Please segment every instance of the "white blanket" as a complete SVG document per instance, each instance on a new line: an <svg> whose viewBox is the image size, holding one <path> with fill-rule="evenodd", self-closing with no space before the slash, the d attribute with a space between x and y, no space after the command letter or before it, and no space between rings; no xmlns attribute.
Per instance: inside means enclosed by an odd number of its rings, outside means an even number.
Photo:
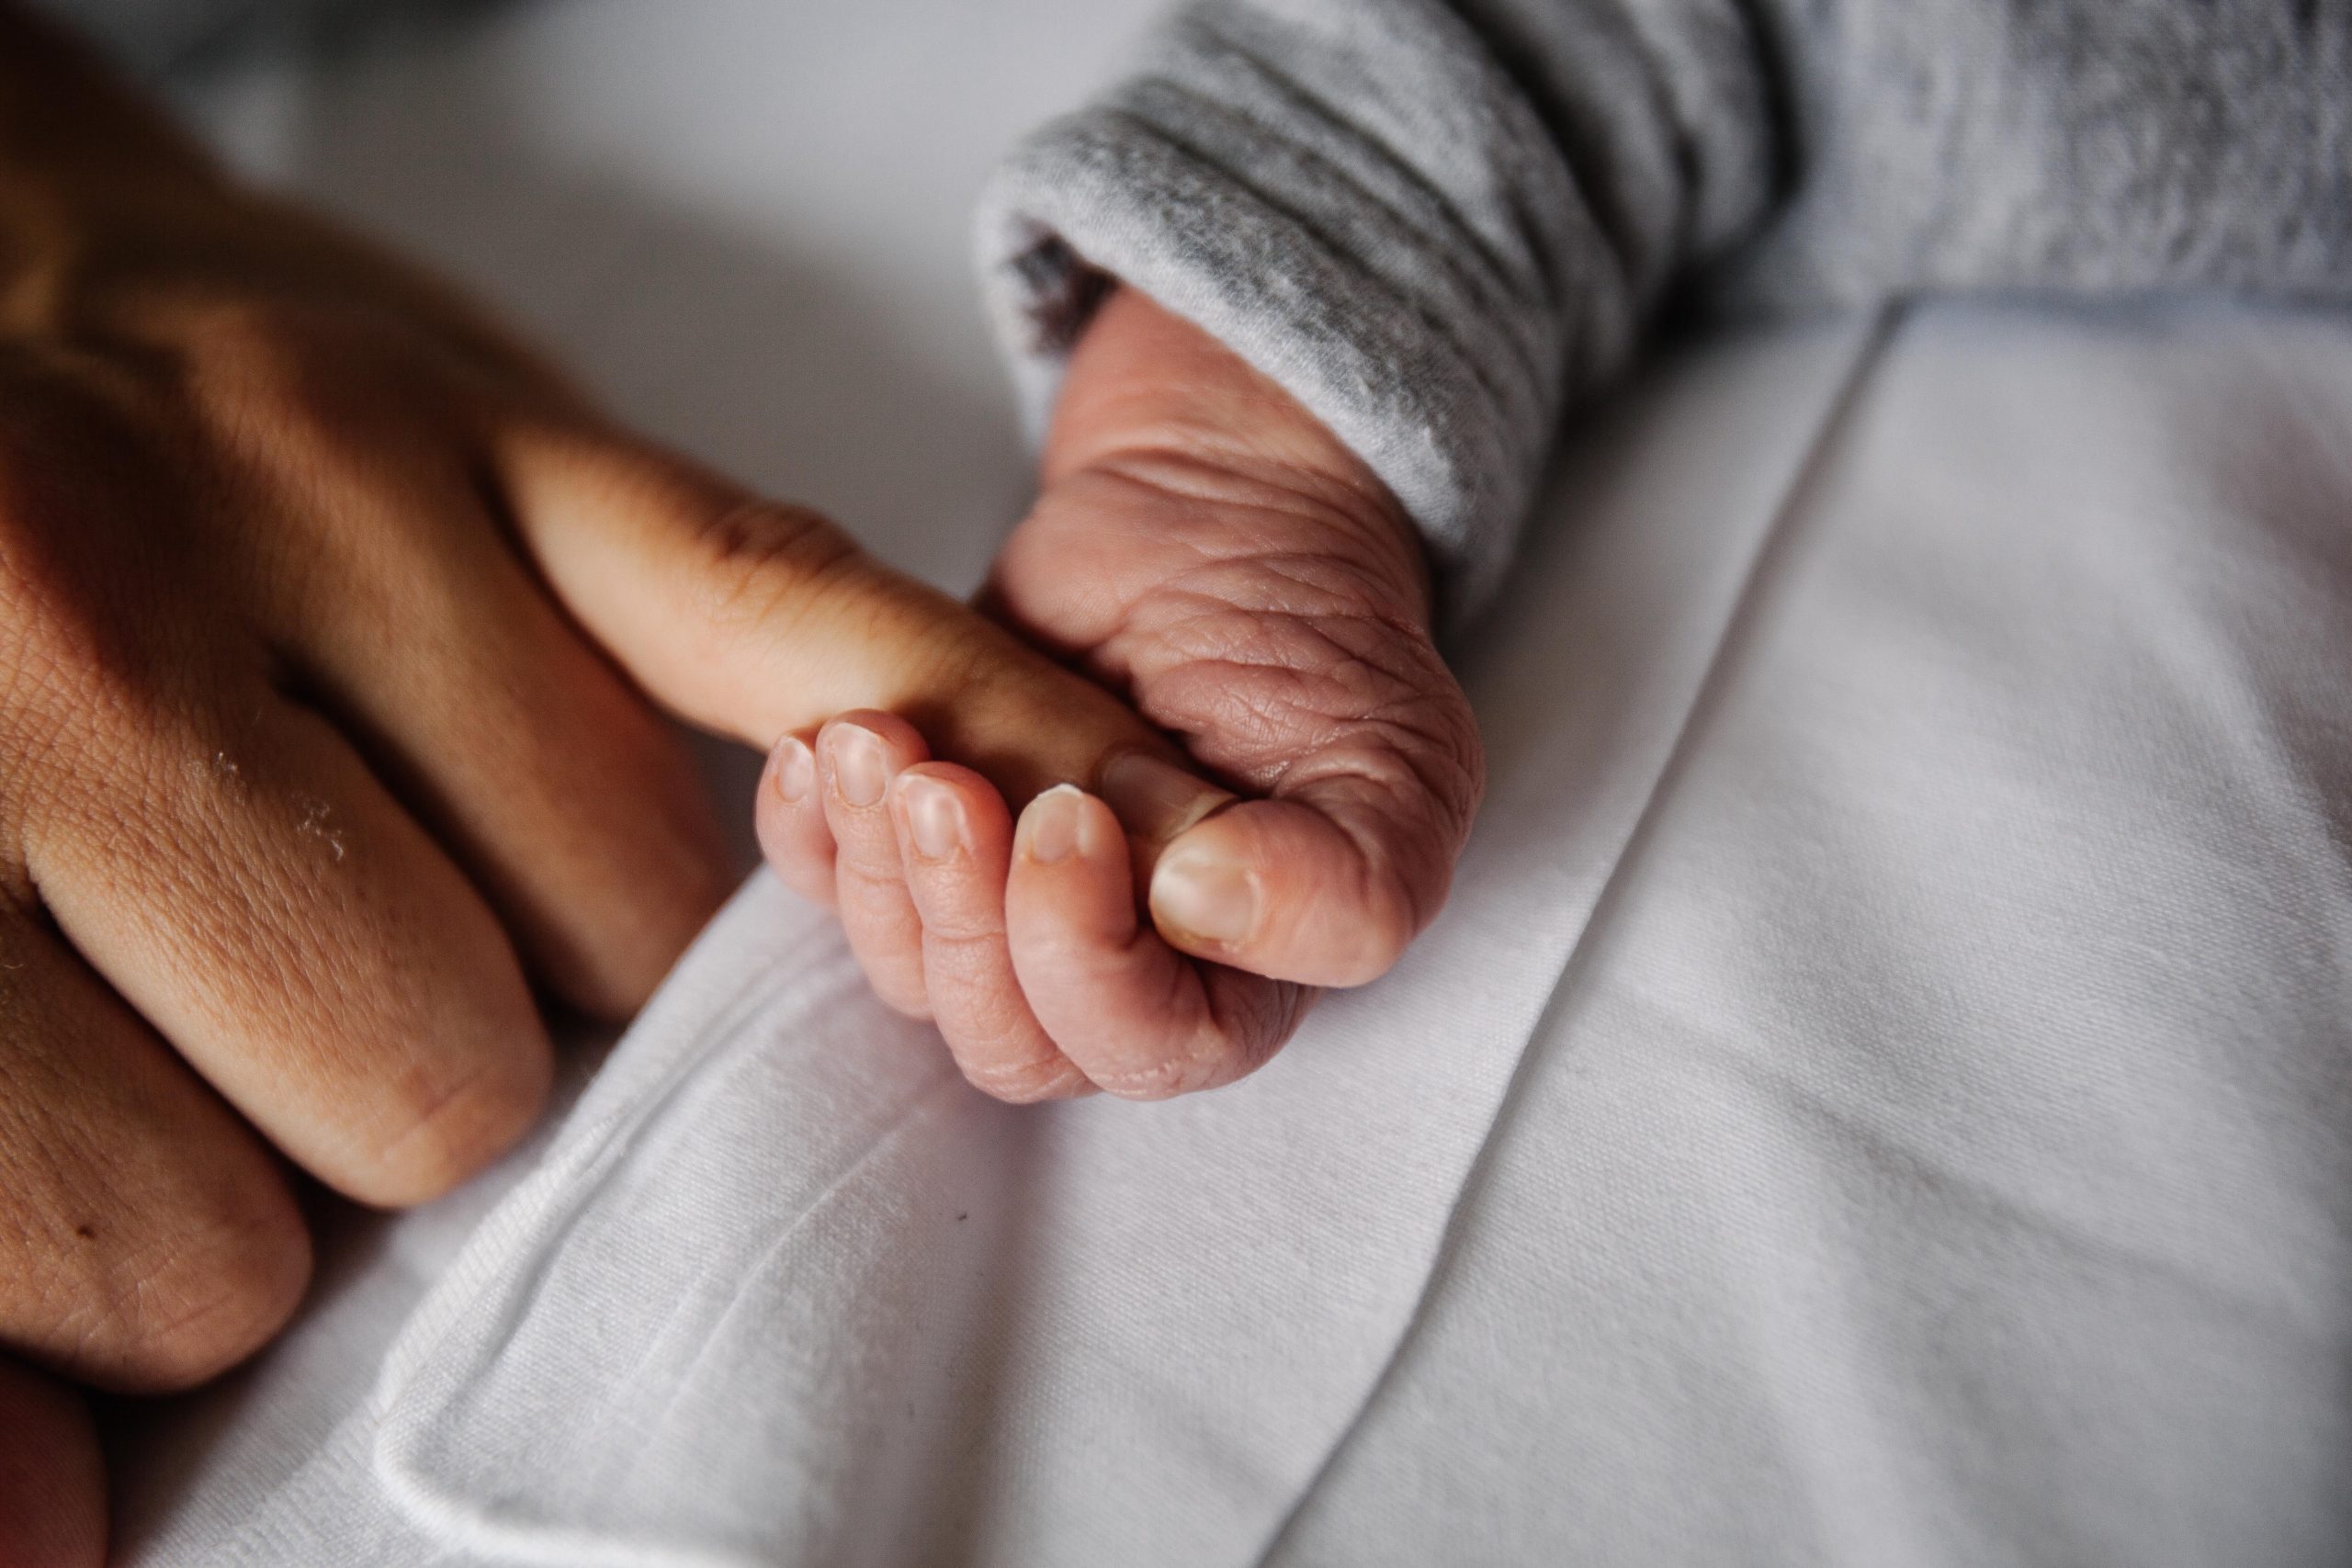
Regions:
<svg viewBox="0 0 2352 1568"><path fill-rule="evenodd" d="M822 920L756 879L542 1142L452 1203L345 1240L311 1319L255 1371L126 1439L126 1531L137 1563L995 1564L2322 1562L2352 1552L2352 322L2195 302L2096 315L1949 305L1713 344L1654 377L1585 432L1511 601L1464 661L1493 752L1495 789L1448 914L1390 981L1324 1005L1283 1057L1245 1086L1175 1105L1001 1109L963 1089L934 1040L872 1004ZM795 365L745 347L664 393L759 294L692 287L695 254L662 243L523 244L535 221L599 233L613 215L559 179L493 234L436 231L417 186L511 178L404 158L447 131L386 110L486 89L571 150L675 175L662 202L732 209L744 230L848 246L903 242L865 274L930 289L953 270L936 168L978 172L973 144L1041 109L1116 32L1093 6L588 6L510 17L400 62L334 74L301 115L250 82L214 104L251 149L388 215L574 345L630 409L781 489L809 489L735 452L764 421L793 444ZM933 442L1011 487L1019 457L987 419L967 429L890 425L819 474L818 497L861 524L891 487L963 507L963 535L886 534L885 546L953 581L986 554L985 511ZM899 415L978 373L973 325L909 335L848 400ZM808 170L824 115L904 116L896 180ZM772 97L755 109L709 85L764 39ZM766 128L762 146L713 151L719 122ZM898 88L866 107L838 78Z"/></svg>

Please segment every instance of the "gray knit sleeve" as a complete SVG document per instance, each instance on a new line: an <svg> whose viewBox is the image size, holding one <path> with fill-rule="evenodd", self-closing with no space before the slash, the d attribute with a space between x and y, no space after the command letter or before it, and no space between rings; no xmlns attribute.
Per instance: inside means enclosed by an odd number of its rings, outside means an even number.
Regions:
<svg viewBox="0 0 2352 1568"><path fill-rule="evenodd" d="M1427 532L1453 611L1483 600L1501 570L1567 394L1607 377L1629 357L1640 323L1679 267L1749 227L1773 187L1770 85L1736 0L1663 6L1579 5L1575 48L1543 58L1507 47L1517 6L1461 7L1432 0L1200 0L1179 10L1151 39L1135 73L1091 107L1036 134L1001 167L982 205L980 239L986 294L1034 425L1048 413L1060 364L1110 274L1217 335L1287 389L1368 460Z"/></svg>
<svg viewBox="0 0 2352 1568"><path fill-rule="evenodd" d="M1905 290L1987 288L2100 293L2192 286L2340 299L2352 289L2352 0L1191 0L1153 35L1133 73L1083 112L1044 129L1004 164L982 204L980 244L988 299L1034 423L1046 416L1060 363L1113 276L1213 332L1300 399L1379 471L1428 534L1456 614L1495 584L1564 407L1623 366L1669 290L1749 315L1862 302Z"/></svg>

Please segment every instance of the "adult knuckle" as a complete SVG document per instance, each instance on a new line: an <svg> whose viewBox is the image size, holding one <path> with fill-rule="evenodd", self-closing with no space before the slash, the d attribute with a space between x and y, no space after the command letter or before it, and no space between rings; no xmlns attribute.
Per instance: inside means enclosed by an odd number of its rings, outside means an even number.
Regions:
<svg viewBox="0 0 2352 1568"><path fill-rule="evenodd" d="M719 508L697 527L696 537L705 570L697 575L702 602L696 606L700 622L722 638L737 637L772 626L779 617L792 615L818 590L858 561L863 554L853 540L823 515L809 509L748 497Z"/></svg>
<svg viewBox="0 0 2352 1568"><path fill-rule="evenodd" d="M184 1192L171 1211L148 1218L149 1237L100 1271L97 1287L70 1309L60 1337L73 1345L73 1362L101 1381L144 1392L160 1392L192 1386L232 1367L274 1337L292 1314L307 1286L311 1266L311 1241L298 1212L273 1173L265 1173L209 1194ZM77 1226L76 1238L103 1246L101 1224Z"/></svg>

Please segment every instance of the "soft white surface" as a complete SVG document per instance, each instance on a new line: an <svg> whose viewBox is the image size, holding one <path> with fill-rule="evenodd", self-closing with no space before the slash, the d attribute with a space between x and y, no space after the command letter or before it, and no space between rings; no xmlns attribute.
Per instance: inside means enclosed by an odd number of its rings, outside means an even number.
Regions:
<svg viewBox="0 0 2352 1568"><path fill-rule="evenodd" d="M1716 345L1666 373L1589 431L1502 616L1465 661L1493 750L1495 790L1449 914L1389 983L1326 1004L1284 1057L1246 1086L1175 1105L1003 1110L962 1089L932 1040L866 1000L823 924L762 881L750 887L546 1141L483 1188L352 1244L314 1317L250 1375L149 1437L126 1514L138 1563L1122 1563L2328 1562L2352 1548L2352 890L2345 807L2351 777L2352 325L2317 317L2191 306L2090 319L1954 307ZM518 15L396 63L225 102L254 148L444 256L579 352L628 410L772 485L826 502L929 570L967 580L1022 484L961 275L961 198L995 145L1114 47L1111 7L581 5ZM861 321L898 346L822 396L796 378ZM767 244L833 261L773 290L752 260ZM683 230L763 236L698 271ZM504 128L495 158L462 151L485 119Z"/></svg>
<svg viewBox="0 0 2352 1568"><path fill-rule="evenodd" d="M1786 512L1644 825L1567 969L1395 1366L1269 1560L1279 1564L1475 1562L2321 1564L2352 1555L2352 321L2191 306L2092 319L1941 308L1900 326Z"/></svg>

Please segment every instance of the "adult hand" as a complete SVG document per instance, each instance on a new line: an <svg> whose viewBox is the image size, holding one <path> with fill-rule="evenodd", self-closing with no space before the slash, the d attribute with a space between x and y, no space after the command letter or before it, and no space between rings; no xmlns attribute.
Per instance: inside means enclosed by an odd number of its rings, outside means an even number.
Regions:
<svg viewBox="0 0 2352 1568"><path fill-rule="evenodd" d="M282 1160L367 1204L420 1202L481 1168L535 1120L550 1072L535 987L594 1014L625 1014L641 1000L725 893L729 872L694 772L656 705L764 749L845 707L936 715L941 741L1015 790L1091 772L1110 750L1170 750L1114 700L964 607L878 567L821 518L755 498L611 424L531 356L438 286L304 214L241 189L62 39L0 1L0 1562L86 1560L103 1529L94 1446L67 1382L134 1392L185 1387L232 1365L279 1328L304 1291L310 1251Z"/></svg>

